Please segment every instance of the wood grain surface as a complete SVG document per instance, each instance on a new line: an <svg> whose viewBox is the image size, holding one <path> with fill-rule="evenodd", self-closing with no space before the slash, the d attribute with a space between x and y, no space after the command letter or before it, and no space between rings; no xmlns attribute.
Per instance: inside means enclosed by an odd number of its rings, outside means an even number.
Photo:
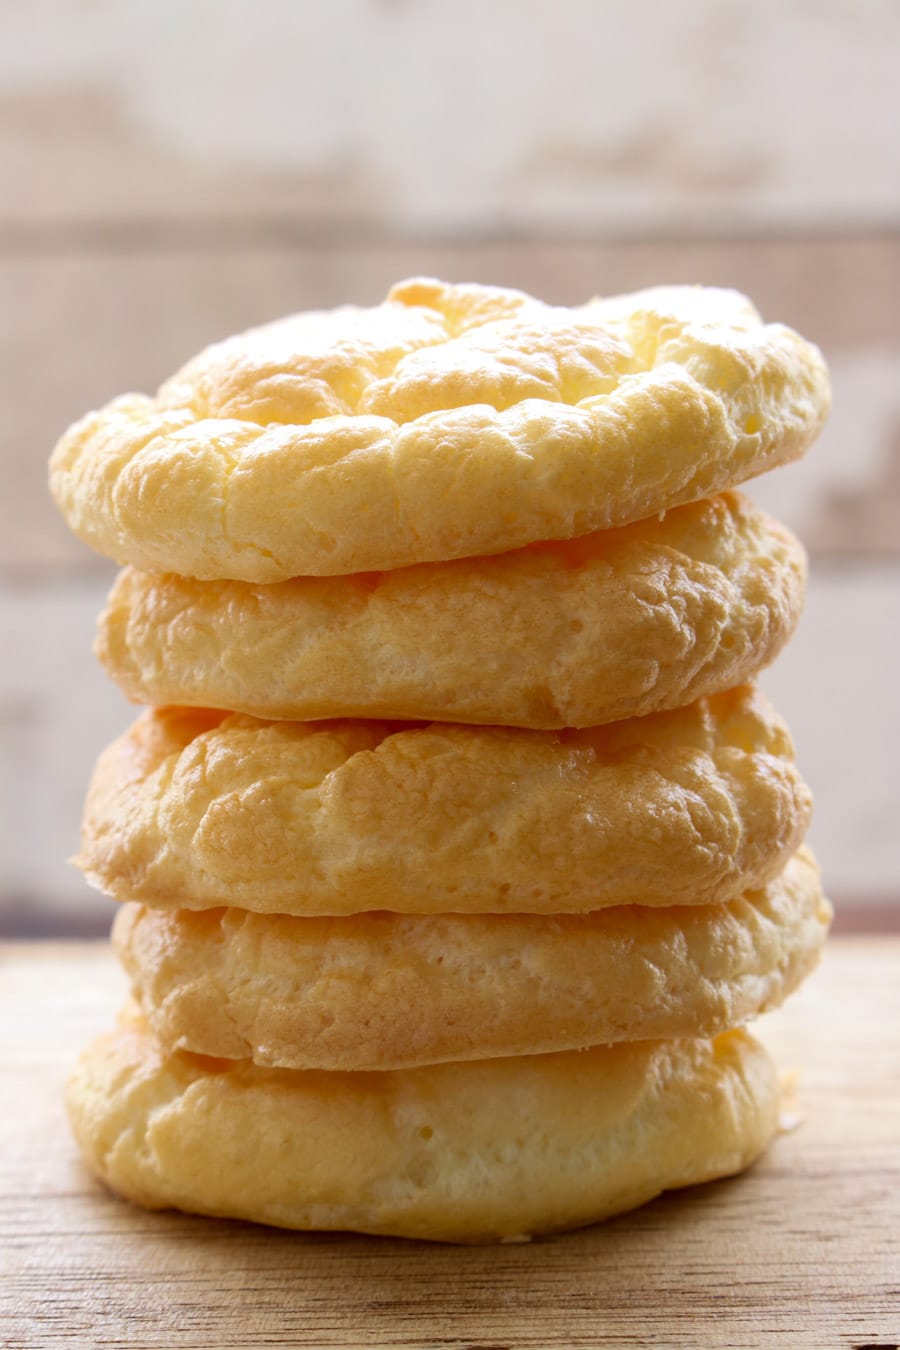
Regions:
<svg viewBox="0 0 900 1350"><path fill-rule="evenodd" d="M0 1012L6 1033L0 1051L0 1344L8 1350L43 1347L258 1347L413 1347L417 1350L510 1350L514 1347L671 1347L755 1349L762 1347L896 1347L900 1339L900 939L834 939L822 968L802 992L758 1028L797 1087L786 1105L796 1127L780 1135L763 1161L741 1178L677 1193L604 1225L522 1246L460 1248L341 1235L293 1235L250 1225L139 1211L110 1195L82 1169L66 1127L60 1097L66 1070L85 1040L111 1023L124 980L103 944L8 944L0 948Z"/></svg>

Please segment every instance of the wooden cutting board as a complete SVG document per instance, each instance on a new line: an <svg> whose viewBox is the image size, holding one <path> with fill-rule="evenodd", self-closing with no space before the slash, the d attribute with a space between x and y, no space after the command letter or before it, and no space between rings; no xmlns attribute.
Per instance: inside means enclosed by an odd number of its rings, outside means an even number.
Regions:
<svg viewBox="0 0 900 1350"><path fill-rule="evenodd" d="M103 944L9 944L0 948L0 1207L0 1344L7 1350L50 1346L85 1347L401 1347L407 1350L510 1350L514 1347L688 1347L692 1350L900 1346L900 939L834 939L824 965L804 990L759 1028L787 1070L797 1070L796 1127L778 1138L764 1160L743 1177L672 1195L602 1226L521 1246L462 1248L340 1235L294 1235L249 1225L138 1211L110 1195L83 1170L68 1134L61 1104L62 1080L80 1046L110 1024L125 984Z"/></svg>

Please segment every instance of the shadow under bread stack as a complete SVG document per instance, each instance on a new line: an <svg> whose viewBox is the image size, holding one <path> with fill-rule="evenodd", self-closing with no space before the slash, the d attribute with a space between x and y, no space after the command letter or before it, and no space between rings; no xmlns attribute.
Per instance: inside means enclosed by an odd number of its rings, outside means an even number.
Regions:
<svg viewBox="0 0 900 1350"><path fill-rule="evenodd" d="M98 654L114 680L148 711L100 757L86 805L80 863L91 881L123 904L112 937L135 994L117 1029L87 1050L68 1087L69 1116L88 1164L117 1191L138 1202L305 1229L339 1229L458 1241L506 1240L597 1221L673 1188L738 1172L762 1152L775 1131L780 1094L774 1065L741 1025L788 995L817 963L831 914L804 838L812 806L783 721L750 682L791 637L803 604L805 558L795 538L731 489L806 450L828 411L828 378L818 350L732 292L678 286L556 309L515 291L414 280L398 285L379 307L298 315L208 348L150 398L129 394L72 427L52 456L51 490L74 531L125 566L99 624Z"/></svg>

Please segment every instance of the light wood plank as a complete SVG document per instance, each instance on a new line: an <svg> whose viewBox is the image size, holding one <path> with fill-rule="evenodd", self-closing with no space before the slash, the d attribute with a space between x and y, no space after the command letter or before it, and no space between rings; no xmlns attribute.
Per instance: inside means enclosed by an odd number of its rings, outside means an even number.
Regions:
<svg viewBox="0 0 900 1350"><path fill-rule="evenodd" d="M896 64L900 11L890 0L781 5L775 0L691 0L678 6L656 0L629 7L610 0L500 0L410 4L344 0L319 5L280 0L190 0L45 0L6 7L0 65L0 218L7 221L259 219L276 214L327 224L459 230L487 221L547 229L577 220L591 230L843 226L900 220L896 133L900 112Z"/></svg>
<svg viewBox="0 0 900 1350"><path fill-rule="evenodd" d="M102 747L126 726L135 713L103 675L91 652L94 619L106 593L107 577L99 577L50 590L26 586L0 592L0 648L7 656L0 667L0 932L63 931L94 934L104 931L111 921L113 905L89 887L67 859L77 852L82 805L94 759Z"/></svg>
<svg viewBox="0 0 900 1350"><path fill-rule="evenodd" d="M814 792L815 808L810 838L822 865L828 891L839 907L849 912L854 903L878 900L900 906L900 837L896 825L900 796L900 720L897 716L896 672L900 667L900 569L893 565L868 569L814 569L810 581L806 609L795 637L773 666L762 675L761 684L787 720L795 740L798 761Z"/></svg>

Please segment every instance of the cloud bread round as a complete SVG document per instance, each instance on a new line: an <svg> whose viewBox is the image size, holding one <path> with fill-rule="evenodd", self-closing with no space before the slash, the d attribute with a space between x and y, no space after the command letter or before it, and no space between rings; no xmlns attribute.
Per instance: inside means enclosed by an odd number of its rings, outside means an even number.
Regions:
<svg viewBox="0 0 900 1350"><path fill-rule="evenodd" d="M148 570L267 583L299 575L335 575L501 552L538 540L565 539L639 520L727 488L802 454L823 424L829 401L827 374L819 351L783 325L763 324L749 300L735 292L697 287L665 287L567 309L548 306L519 292L414 279L396 286L379 307L300 314L212 346L186 365L152 398L130 394L85 417L65 434L51 460L51 490L71 529L101 552Z"/></svg>
<svg viewBox="0 0 900 1350"><path fill-rule="evenodd" d="M79 862L91 882L113 896L167 908L203 909L227 905L260 912L337 916L375 909L434 914L451 912L572 913L619 905L705 904L728 901L775 875L800 844L810 816L810 795L795 767L787 728L761 694L746 686L673 711L596 728L556 732L434 724L405 728L385 722L275 723L201 710L149 710L100 756L86 804Z"/></svg>
<svg viewBox="0 0 900 1350"><path fill-rule="evenodd" d="M381 912L329 919L255 914L235 909L166 912L129 903L118 912L113 931L114 945L155 1034L168 1048L292 1069L384 1070L441 1062L558 1051L611 1042L715 1035L779 1004L817 963L831 916L812 855L801 849L778 878L728 905L656 909L625 907L576 916L484 915L407 916Z"/></svg>
<svg viewBox="0 0 900 1350"><path fill-rule="evenodd" d="M433 564L353 577L299 578L266 587L243 582L209 582L126 569L115 584L99 627L97 651L111 677L136 701L224 708L270 718L362 717L446 720L543 728L593 725L671 707L739 683L773 659L792 632L802 610L805 576L804 550L789 532L735 493L675 509L664 517L566 542L537 545L494 557Z"/></svg>
<svg viewBox="0 0 900 1350"><path fill-rule="evenodd" d="M165 1052L138 1021L90 1046L68 1086L67 1101L74 1132L90 1168L117 1192L149 1208L169 1207L299 1229L332 1229L461 1242L494 1241L587 1224L645 1203L661 1192L739 1172L763 1150L775 1132L779 1093L774 1068L762 1046L740 1031L713 1040L659 1042L369 1074L299 1072Z"/></svg>

